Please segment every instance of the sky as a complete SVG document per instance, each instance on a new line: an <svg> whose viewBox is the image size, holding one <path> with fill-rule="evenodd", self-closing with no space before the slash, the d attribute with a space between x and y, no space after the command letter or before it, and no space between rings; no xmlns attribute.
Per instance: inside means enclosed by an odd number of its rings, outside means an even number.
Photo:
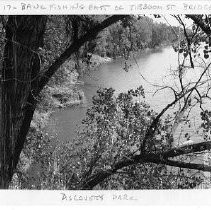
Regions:
<svg viewBox="0 0 211 210"><path fill-rule="evenodd" d="M179 26L179 22L175 19L177 18L175 18L170 15L161 15L161 18L154 18L154 16L152 15L148 16L151 17L154 21L159 23L160 22L164 23L168 25L170 24L172 26ZM183 20L187 27L191 26L192 24L192 20L188 19L189 18L184 18L184 16L185 15L181 16L182 21Z"/></svg>

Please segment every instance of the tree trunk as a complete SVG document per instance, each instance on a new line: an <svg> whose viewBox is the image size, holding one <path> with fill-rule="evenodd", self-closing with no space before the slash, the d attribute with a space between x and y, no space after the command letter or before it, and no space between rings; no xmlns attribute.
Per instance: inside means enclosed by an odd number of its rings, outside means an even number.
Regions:
<svg viewBox="0 0 211 210"><path fill-rule="evenodd" d="M2 72L2 80L0 92L1 99L0 100L1 106L0 110L1 124L0 129L1 133L0 140L0 188L3 189L8 188L15 169L28 132L35 108L36 104L36 99L38 87L37 86L39 80L40 64L39 56L37 53L38 48L43 45L43 38L46 22L46 16L9 16L6 28L6 43L4 51L4 58Z"/></svg>
<svg viewBox="0 0 211 210"><path fill-rule="evenodd" d="M124 15L115 16L115 15L106 19L87 32L79 39L71 44L54 62L43 75L39 75L40 71L40 61L39 56L37 53L38 48L43 45L43 37L47 20L46 16L9 16L6 26L6 43L4 51L4 59L2 71L2 81L0 89L0 107L0 115L1 119L0 124L0 189L8 188L19 159L20 154L23 148L33 115L37 102L36 98L41 91L48 82L52 76L59 68L73 53L77 52L82 45L88 41L95 39L99 32L116 22L123 19L128 16Z"/></svg>

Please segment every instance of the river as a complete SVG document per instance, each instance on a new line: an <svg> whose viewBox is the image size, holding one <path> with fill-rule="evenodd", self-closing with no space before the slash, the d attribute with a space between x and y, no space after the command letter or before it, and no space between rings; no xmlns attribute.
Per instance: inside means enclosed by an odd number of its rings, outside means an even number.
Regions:
<svg viewBox="0 0 211 210"><path fill-rule="evenodd" d="M65 109L58 110L52 115L46 130L52 135L56 135L58 140L63 142L70 141L76 136L76 132L81 125L81 121L85 116L86 110L90 105L92 100L92 96L96 94L97 89L101 87L111 87L115 89L117 93L126 91L129 89L136 88L141 85L144 87L146 95L146 102L150 104L153 109L158 112L164 108L166 104L173 100L173 92L169 89L165 89L154 94L159 87L154 85L173 85L173 81L171 76L177 65L177 55L171 46L159 49L145 51L135 58L131 58L128 62L131 66L127 72L123 70L125 59L118 59L110 63L101 65L97 70L90 72L83 77L84 84L82 87L86 97L86 103L81 105Z"/></svg>

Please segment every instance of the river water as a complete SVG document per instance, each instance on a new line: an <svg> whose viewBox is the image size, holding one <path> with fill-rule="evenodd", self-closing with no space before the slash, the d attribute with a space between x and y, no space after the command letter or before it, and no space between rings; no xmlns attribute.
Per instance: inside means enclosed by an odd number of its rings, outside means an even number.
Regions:
<svg viewBox="0 0 211 210"><path fill-rule="evenodd" d="M84 91L86 98L86 102L81 105L54 112L47 127L47 131L52 135L56 135L58 140L63 142L70 141L76 136L76 132L81 124L80 123L85 116L86 110L90 105L92 100L92 96L96 94L97 89L101 87L111 87L115 89L116 93L125 92L129 89L136 88L141 85L144 87L146 95L146 101L154 110L158 112L164 108L166 104L173 100L173 92L168 89L161 90L154 95L155 91L159 88L157 85L173 85L174 81L171 76L177 66L177 55L171 46L160 49L145 51L135 58L131 58L127 63L131 66L127 73L123 68L125 64L125 59L118 59L110 63L101 65L97 70L90 72L82 78L85 84L81 87ZM194 74L190 77L194 78Z"/></svg>

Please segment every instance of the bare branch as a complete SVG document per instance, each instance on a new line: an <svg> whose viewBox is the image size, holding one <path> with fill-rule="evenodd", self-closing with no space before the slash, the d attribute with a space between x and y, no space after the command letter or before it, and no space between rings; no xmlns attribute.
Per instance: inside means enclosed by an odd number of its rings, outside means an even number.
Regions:
<svg viewBox="0 0 211 210"><path fill-rule="evenodd" d="M164 160L163 163L164 164L171 166L182 168L192 169L197 170L208 172L211 172L211 166L203 164L191 163L182 162L178 161L168 160Z"/></svg>
<svg viewBox="0 0 211 210"><path fill-rule="evenodd" d="M161 154L163 158L171 158L176 157L182 155L193 153L204 151L206 151L211 150L211 141L206 141L208 142L202 142L194 144L182 146L183 147L174 148Z"/></svg>
<svg viewBox="0 0 211 210"><path fill-rule="evenodd" d="M188 51L190 62L192 68L194 68L193 59L192 58L190 46L191 46L191 40L188 35L187 32L184 22L182 21L179 15L178 14L177 19L179 22L183 27L184 33L187 43Z"/></svg>

